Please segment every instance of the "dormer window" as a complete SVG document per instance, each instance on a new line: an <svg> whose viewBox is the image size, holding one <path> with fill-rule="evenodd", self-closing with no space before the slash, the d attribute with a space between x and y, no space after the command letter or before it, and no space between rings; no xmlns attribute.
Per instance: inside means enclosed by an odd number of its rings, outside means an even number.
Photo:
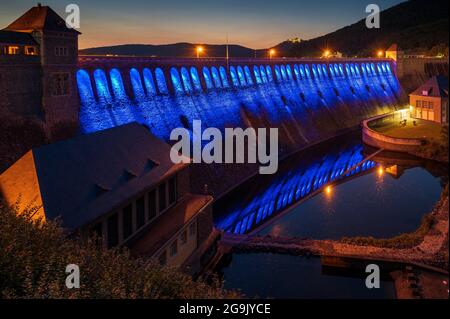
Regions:
<svg viewBox="0 0 450 319"><path fill-rule="evenodd" d="M17 55L20 53L20 49L19 46L8 46L7 49L8 54L11 55Z"/></svg>

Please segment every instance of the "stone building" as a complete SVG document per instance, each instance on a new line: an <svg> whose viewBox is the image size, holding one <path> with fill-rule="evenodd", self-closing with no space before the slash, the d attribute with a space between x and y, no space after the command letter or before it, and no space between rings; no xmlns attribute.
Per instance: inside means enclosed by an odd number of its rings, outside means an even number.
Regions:
<svg viewBox="0 0 450 319"><path fill-rule="evenodd" d="M78 31L68 28L64 20L50 8L40 5L32 8L0 32L0 114L13 114L23 117L41 119L50 138L54 131L64 127L64 129L76 129L78 121L79 99L76 83L76 75L78 59Z"/></svg>
<svg viewBox="0 0 450 319"><path fill-rule="evenodd" d="M197 273L208 260L214 250L214 243L219 233L213 228L212 211L212 197L190 193L189 172L189 164L174 164L170 158L171 147L154 136L144 127L136 123L132 123L91 134L79 136L59 142L33 149L28 152L0 176L0 196L4 197L8 204L18 203L20 212L31 206L37 207L33 217L48 220L59 219L65 229L71 234L81 234L83 238L95 233L102 238L105 246L129 246L133 254L157 258L163 264L181 267L189 267L190 273Z"/></svg>
<svg viewBox="0 0 450 319"><path fill-rule="evenodd" d="M431 78L409 95L410 103L410 109L411 117L421 119L437 122L443 124L448 124L448 114L449 110L448 93L448 80L445 76L439 75Z"/></svg>

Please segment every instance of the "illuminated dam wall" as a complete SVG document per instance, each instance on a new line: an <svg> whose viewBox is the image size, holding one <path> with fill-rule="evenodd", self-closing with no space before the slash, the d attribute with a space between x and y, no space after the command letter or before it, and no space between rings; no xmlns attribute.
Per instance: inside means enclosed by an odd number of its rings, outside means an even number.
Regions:
<svg viewBox="0 0 450 319"><path fill-rule="evenodd" d="M227 127L279 127L280 157L314 143L336 135L343 130L357 126L362 119L397 109L406 99L396 76L395 64L391 60L377 59L316 60L294 59L194 59L165 59L110 57L80 57L77 79L81 103L80 114L80 125L83 133L89 133L134 121L144 124L156 135L169 142L170 131L178 126L192 129L192 120L201 119L203 127L216 127L223 131ZM203 178L194 180L194 187L200 190L206 183L214 194L219 194L235 185L244 178L256 172L257 165L226 165L214 164L207 167L195 167Z"/></svg>

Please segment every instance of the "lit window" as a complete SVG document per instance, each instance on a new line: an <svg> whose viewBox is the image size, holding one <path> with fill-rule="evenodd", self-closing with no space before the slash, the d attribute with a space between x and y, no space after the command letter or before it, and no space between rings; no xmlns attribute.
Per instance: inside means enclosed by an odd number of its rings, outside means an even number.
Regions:
<svg viewBox="0 0 450 319"><path fill-rule="evenodd" d="M429 108L432 109L433 109L433 105L434 107L433 102L430 101L428 105Z"/></svg>
<svg viewBox="0 0 450 319"><path fill-rule="evenodd" d="M177 254L177 250L178 246L177 248L178 244L177 246L177 240L176 240L171 244L170 249L170 256L173 256Z"/></svg>
<svg viewBox="0 0 450 319"><path fill-rule="evenodd" d="M35 47L30 46L26 46L28 47L25 47L25 54L28 55L37 55L37 53Z"/></svg>
<svg viewBox="0 0 450 319"><path fill-rule="evenodd" d="M8 49L8 54L11 55L18 55L19 53L19 47L17 46L9 46Z"/></svg>
<svg viewBox="0 0 450 319"><path fill-rule="evenodd" d="M422 107L422 104L420 100L418 100L416 101L416 105L418 108Z"/></svg>

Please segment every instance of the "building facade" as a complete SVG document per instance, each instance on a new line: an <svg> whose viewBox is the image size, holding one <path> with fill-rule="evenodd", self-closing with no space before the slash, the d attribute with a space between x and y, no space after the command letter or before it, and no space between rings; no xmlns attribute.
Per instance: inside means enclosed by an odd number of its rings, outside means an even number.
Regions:
<svg viewBox="0 0 450 319"><path fill-rule="evenodd" d="M41 120L47 133L50 137L62 129L71 131L75 131L78 125L79 99L76 83L76 75L78 59L78 31L68 28L64 20L50 8L39 4L28 11L0 32L0 97L0 114L14 114L29 118L35 118ZM69 131L67 135L72 135Z"/></svg>
<svg viewBox="0 0 450 319"><path fill-rule="evenodd" d="M427 81L413 92L409 95L410 103L410 109L411 117L436 122L442 124L448 124L448 114L449 110L448 97L448 78L441 76L434 76Z"/></svg>
<svg viewBox="0 0 450 319"><path fill-rule="evenodd" d="M171 147L151 134L146 128L136 123L132 123L91 134L79 136L33 149L28 152L0 176L0 185L1 195L10 206L18 202L19 212L25 211L29 207L35 207L33 218L47 220L59 219L66 230L71 234L77 234L86 239L96 234L106 247L128 246L134 255L155 258L162 264L186 268L191 272L196 274L207 261L204 257L219 234L213 227L211 196L190 193L189 164L174 164L170 158Z"/></svg>

